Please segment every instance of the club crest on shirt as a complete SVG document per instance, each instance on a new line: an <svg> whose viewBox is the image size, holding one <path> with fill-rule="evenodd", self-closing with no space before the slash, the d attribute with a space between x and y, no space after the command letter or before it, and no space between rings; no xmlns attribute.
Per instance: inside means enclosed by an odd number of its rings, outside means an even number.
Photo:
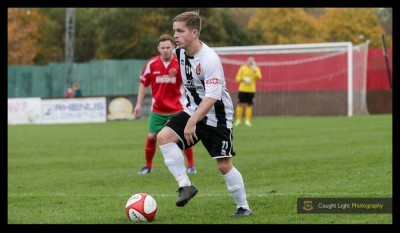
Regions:
<svg viewBox="0 0 400 233"><path fill-rule="evenodd" d="M169 75L173 77L175 77L177 73L177 70L173 68L169 70Z"/></svg>
<svg viewBox="0 0 400 233"><path fill-rule="evenodd" d="M199 75L200 75L201 71L201 68L200 63L199 63L196 68L196 74Z"/></svg>

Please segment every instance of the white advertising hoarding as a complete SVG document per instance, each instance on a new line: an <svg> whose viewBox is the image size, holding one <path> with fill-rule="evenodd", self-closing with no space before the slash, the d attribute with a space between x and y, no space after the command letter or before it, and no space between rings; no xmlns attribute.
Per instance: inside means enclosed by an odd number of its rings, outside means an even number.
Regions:
<svg viewBox="0 0 400 233"><path fill-rule="evenodd" d="M41 98L8 98L8 125L19 124L41 124Z"/></svg>
<svg viewBox="0 0 400 233"><path fill-rule="evenodd" d="M82 98L60 99L43 99L41 105L41 119L42 124L67 123L85 123L106 122L106 97L99 97L97 98Z"/></svg>

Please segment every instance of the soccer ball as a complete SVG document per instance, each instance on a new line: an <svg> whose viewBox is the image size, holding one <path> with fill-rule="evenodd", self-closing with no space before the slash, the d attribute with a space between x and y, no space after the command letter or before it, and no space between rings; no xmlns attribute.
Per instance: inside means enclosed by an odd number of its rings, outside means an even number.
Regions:
<svg viewBox="0 0 400 233"><path fill-rule="evenodd" d="M137 222L138 221L153 221L157 213L158 209L158 207L156 202L154 198L148 194L144 193L137 193L130 197L127 202L125 208L127 216L130 220Z"/></svg>

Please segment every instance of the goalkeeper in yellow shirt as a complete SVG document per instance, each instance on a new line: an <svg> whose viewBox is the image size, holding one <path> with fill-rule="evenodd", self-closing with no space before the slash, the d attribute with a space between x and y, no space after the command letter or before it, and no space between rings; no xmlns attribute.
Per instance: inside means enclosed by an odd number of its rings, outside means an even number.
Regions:
<svg viewBox="0 0 400 233"><path fill-rule="evenodd" d="M247 63L240 67L236 76L236 82L240 82L238 96L238 100L239 98L238 104L236 108L236 120L234 125L236 126L240 125L244 107L245 109L245 123L247 126L251 126L252 109L253 101L255 95L256 89L256 80L262 79L262 76L259 68L256 64L254 57L250 55L248 58Z"/></svg>

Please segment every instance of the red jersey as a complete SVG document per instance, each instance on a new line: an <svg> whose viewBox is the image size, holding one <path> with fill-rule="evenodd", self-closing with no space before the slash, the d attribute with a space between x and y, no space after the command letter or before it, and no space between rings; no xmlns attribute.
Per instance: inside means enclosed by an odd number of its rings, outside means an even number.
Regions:
<svg viewBox="0 0 400 233"><path fill-rule="evenodd" d="M162 114L171 114L179 112L184 109L183 108L180 98L181 99L183 90L182 86L182 82L179 65L177 58L174 54L172 59L166 68L160 54L157 56L150 59L144 68L139 79L140 82L146 87L150 85L151 89L152 98L152 102L151 111L155 113Z"/></svg>

